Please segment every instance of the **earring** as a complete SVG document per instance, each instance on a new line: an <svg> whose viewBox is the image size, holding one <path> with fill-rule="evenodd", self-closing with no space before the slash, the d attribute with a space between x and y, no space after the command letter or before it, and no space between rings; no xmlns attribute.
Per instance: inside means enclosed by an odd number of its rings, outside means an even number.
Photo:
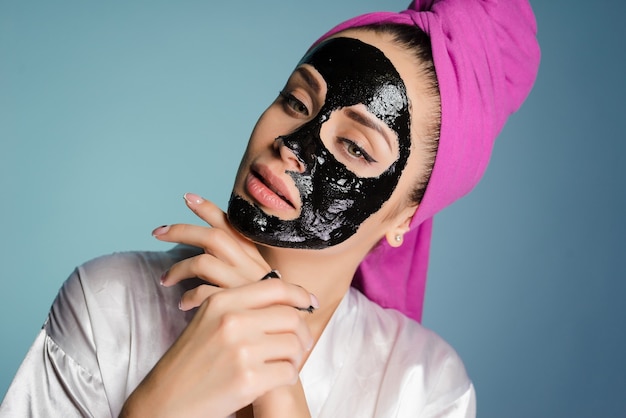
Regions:
<svg viewBox="0 0 626 418"><path fill-rule="evenodd" d="M403 234L397 234L395 235L388 235L387 234L386 239L388 243L391 247L398 247L402 245L403 239Z"/></svg>

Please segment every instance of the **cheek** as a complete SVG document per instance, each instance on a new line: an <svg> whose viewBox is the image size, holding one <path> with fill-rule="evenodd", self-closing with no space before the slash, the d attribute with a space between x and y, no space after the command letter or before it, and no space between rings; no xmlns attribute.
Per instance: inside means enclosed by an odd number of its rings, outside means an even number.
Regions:
<svg viewBox="0 0 626 418"><path fill-rule="evenodd" d="M270 108L266 109L260 117L254 127L249 140L247 150L253 148L270 134L269 129L272 123L268 123L272 118L271 106Z"/></svg>
<svg viewBox="0 0 626 418"><path fill-rule="evenodd" d="M268 108L261 116L252 131L247 144L246 149L242 157L241 165L252 160L262 150L268 147L268 145L274 143L275 135L272 128L272 123L268 123L272 118Z"/></svg>
<svg viewBox="0 0 626 418"><path fill-rule="evenodd" d="M250 138L250 142L261 142L265 143L274 141L277 137L291 133L301 126L307 121L303 120L300 120L285 114L281 104L277 103L273 103L261 116L257 122Z"/></svg>

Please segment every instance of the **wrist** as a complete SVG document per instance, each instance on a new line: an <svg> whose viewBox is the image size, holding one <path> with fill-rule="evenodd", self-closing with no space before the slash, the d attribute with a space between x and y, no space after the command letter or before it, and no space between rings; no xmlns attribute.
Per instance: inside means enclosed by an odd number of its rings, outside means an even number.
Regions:
<svg viewBox="0 0 626 418"><path fill-rule="evenodd" d="M310 415L304 392L299 380L295 385L283 386L270 391L257 399L253 404L255 417L290 418L309 418Z"/></svg>

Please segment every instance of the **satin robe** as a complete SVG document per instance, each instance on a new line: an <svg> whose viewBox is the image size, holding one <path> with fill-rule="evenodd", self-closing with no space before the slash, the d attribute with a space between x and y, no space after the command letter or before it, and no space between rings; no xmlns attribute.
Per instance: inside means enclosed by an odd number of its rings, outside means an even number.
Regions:
<svg viewBox="0 0 626 418"><path fill-rule="evenodd" d="M197 253L197 249L179 246L167 252L145 252L119 253L95 259L76 269L62 287L50 310L49 316L18 371L0 407L0 417L117 417L125 400L179 335L195 313L178 310L178 302L182 294L198 282L188 281L168 289L159 284L161 274L177 261ZM383 309L352 288L341 302L301 371L301 379L312 417L324 418L337 417L433 417L466 418L475 416L475 400L474 389L456 352L437 335L396 311Z"/></svg>

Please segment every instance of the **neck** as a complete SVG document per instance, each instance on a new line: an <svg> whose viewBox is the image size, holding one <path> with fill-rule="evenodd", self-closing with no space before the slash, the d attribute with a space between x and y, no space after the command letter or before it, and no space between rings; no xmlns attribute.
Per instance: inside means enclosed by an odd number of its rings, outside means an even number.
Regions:
<svg viewBox="0 0 626 418"><path fill-rule="evenodd" d="M317 340L350 286L352 279L357 268L367 251L356 252L352 251L343 251L334 249L320 250L304 250L259 246L259 251L271 267L278 270L285 281L301 286L316 296L319 301L320 307L305 318L315 339Z"/></svg>

